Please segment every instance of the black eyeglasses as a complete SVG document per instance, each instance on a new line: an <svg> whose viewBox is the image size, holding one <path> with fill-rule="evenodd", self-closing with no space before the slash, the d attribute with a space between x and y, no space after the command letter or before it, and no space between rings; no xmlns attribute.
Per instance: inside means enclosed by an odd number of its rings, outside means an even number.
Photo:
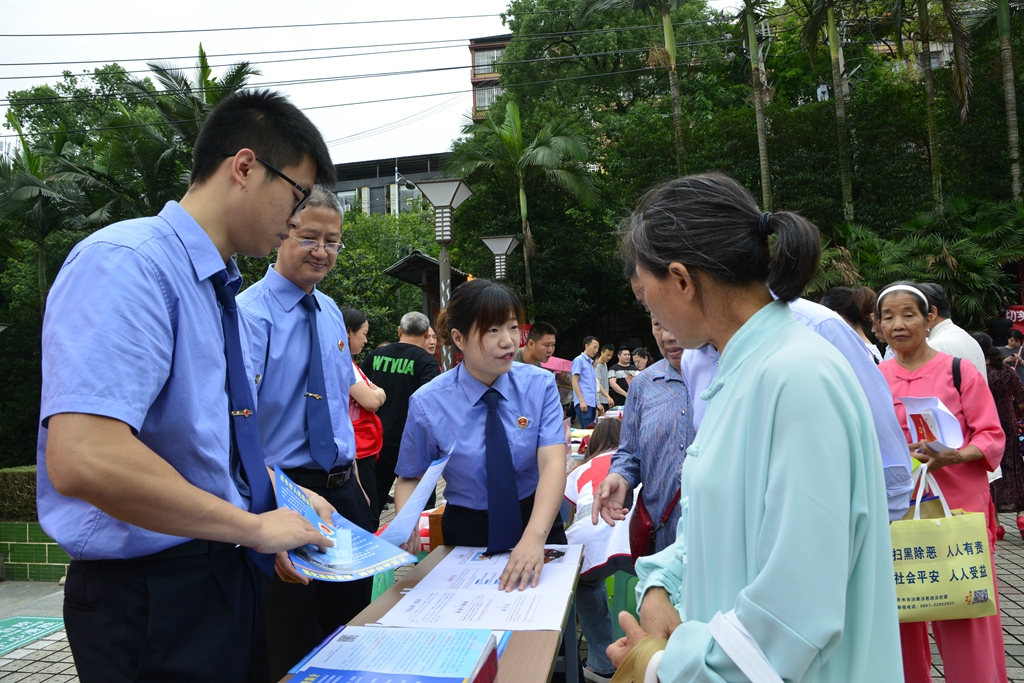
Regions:
<svg viewBox="0 0 1024 683"><path fill-rule="evenodd" d="M302 198L296 205L293 210L291 215L294 215L302 209L308 201L312 193L303 187L276 168L259 157L254 158L264 165L270 171L291 185L302 194ZM237 155L237 152L233 154L222 152L222 156L229 158Z"/></svg>

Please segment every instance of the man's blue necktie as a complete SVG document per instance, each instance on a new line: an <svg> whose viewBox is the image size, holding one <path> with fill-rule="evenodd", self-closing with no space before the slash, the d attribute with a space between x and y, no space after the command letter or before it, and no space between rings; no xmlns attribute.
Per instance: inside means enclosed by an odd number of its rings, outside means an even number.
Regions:
<svg viewBox="0 0 1024 683"><path fill-rule="evenodd" d="M307 380L306 405L306 414L310 454L314 462L326 472L331 472L337 458L337 453L323 370L323 363L318 331L317 318L319 307L315 297L311 295L305 295L300 302L305 310L309 321L311 347Z"/></svg>
<svg viewBox="0 0 1024 683"><path fill-rule="evenodd" d="M249 489L246 493L244 485L239 488L243 495L251 498L251 513L260 514L277 508L270 477L265 464L252 395L241 347L237 306L233 289L227 282L227 271L222 271L211 278L222 310L222 322L224 334L231 431L233 439L232 464L235 469L235 458L241 461L241 469ZM270 576L274 574L274 556L255 552L249 548L249 554L260 569Z"/></svg>
<svg viewBox="0 0 1024 683"><path fill-rule="evenodd" d="M489 406L485 428L485 440L488 504L488 536L487 553L495 553L511 549L520 541L523 531L521 512L513 462L506 433L497 410L500 394L493 388L484 392L483 401Z"/></svg>

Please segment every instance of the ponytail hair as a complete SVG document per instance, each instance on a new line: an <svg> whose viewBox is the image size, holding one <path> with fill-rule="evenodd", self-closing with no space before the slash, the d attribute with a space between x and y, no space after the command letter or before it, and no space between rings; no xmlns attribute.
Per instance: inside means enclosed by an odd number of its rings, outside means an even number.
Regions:
<svg viewBox="0 0 1024 683"><path fill-rule="evenodd" d="M700 279L706 276L730 286L743 286L755 283L767 284L780 299L790 301L799 297L815 277L819 265L821 246L818 228L795 212L762 213L750 192L732 179L717 172L679 178L657 186L646 194L634 212L619 226L620 251L627 268L634 264L663 279L671 263L678 262L687 267L701 292ZM776 234L774 249L769 247L769 236Z"/></svg>

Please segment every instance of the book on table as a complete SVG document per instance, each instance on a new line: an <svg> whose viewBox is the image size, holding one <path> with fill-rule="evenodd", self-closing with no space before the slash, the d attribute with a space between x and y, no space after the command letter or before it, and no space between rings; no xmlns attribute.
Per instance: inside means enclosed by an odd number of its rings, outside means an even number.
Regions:
<svg viewBox="0 0 1024 683"><path fill-rule="evenodd" d="M498 658L510 634L477 629L438 629L343 626L291 670L294 683L362 683L375 680L392 680L404 683L493 683L497 674Z"/></svg>

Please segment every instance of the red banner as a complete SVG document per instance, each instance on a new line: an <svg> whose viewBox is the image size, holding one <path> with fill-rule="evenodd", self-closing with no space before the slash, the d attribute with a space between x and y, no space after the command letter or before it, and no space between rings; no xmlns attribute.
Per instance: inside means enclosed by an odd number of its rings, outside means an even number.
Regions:
<svg viewBox="0 0 1024 683"><path fill-rule="evenodd" d="M1006 318L1011 320L1013 323L1013 328L1018 330L1024 333L1024 306L1019 305L1017 306L1011 306L1007 307Z"/></svg>
<svg viewBox="0 0 1024 683"><path fill-rule="evenodd" d="M519 348L525 347L527 342L529 333L532 326L533 325L526 323L519 325L520 337Z"/></svg>

